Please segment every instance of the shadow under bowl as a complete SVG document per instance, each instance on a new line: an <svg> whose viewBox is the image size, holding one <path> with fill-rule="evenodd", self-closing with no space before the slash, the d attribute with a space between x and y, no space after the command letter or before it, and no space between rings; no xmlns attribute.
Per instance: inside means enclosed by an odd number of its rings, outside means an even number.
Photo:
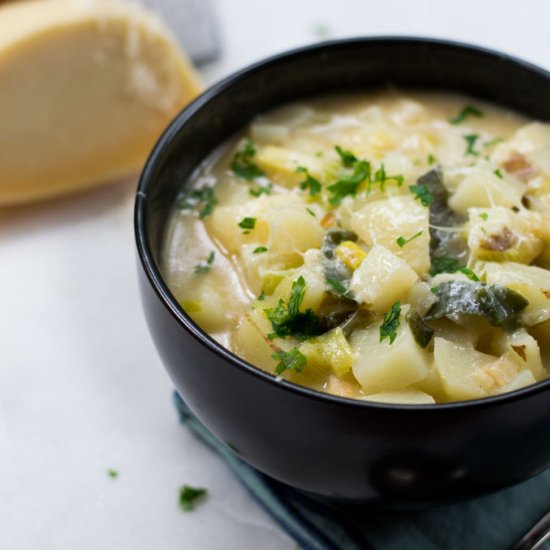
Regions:
<svg viewBox="0 0 550 550"><path fill-rule="evenodd" d="M259 113L285 103L321 94L377 89L384 85L459 92L484 99L540 120L550 121L550 75L541 69L505 55L472 46L436 40L409 38L361 38L317 44L267 59L229 77L205 92L174 119L155 147L143 171L136 198L135 221L142 300L149 327L161 357L179 393L202 422L243 459L265 473L296 488L321 496L392 506L417 507L471 497L514 484L544 470L550 464L550 380L509 394L477 401L421 406L368 403L322 394L275 378L232 354L203 332L177 304L159 271L162 237L176 196L198 165L216 148Z"/></svg>

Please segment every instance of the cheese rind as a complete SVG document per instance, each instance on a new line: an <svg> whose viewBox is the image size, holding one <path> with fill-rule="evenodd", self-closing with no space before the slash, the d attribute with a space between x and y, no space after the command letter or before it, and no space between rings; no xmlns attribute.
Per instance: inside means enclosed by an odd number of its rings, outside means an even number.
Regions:
<svg viewBox="0 0 550 550"><path fill-rule="evenodd" d="M16 204L63 194L113 180L139 171L156 139L177 111L200 92L201 86L189 62L165 29L154 17L138 7L113 0L78 1L72 0L33 0L9 4L0 9L0 180L0 206Z"/></svg>

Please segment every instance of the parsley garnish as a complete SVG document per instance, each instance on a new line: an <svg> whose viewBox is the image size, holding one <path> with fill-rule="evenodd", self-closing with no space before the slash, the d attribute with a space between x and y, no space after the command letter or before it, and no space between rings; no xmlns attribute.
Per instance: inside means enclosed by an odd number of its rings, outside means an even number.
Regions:
<svg viewBox="0 0 550 550"><path fill-rule="evenodd" d="M249 191L250 195L257 197L261 196L263 194L269 195L272 191L273 185L270 181L264 186L259 186L256 188L251 188Z"/></svg>
<svg viewBox="0 0 550 550"><path fill-rule="evenodd" d="M202 274L206 273L211 270L210 269L214 261L215 257L215 251L211 251L209 255L206 260L194 266L194 273L197 274Z"/></svg>
<svg viewBox="0 0 550 550"><path fill-rule="evenodd" d="M303 173L305 176L305 180L300 183L300 189L305 190L309 189L310 196L314 196L319 194L322 188L321 183L315 178L311 176L307 168L300 166L296 170L297 173Z"/></svg>
<svg viewBox="0 0 550 550"><path fill-rule="evenodd" d="M316 217L316 215L314 211L307 207L306 206L306 210L311 216Z"/></svg>
<svg viewBox="0 0 550 550"><path fill-rule="evenodd" d="M306 281L301 275L293 284L287 304L281 298L276 307L263 310L272 324L273 332L268 335L269 339L281 338L292 336L300 340L304 340L312 336L318 335L320 332L319 322L312 310L308 308L305 312L301 312L299 309L305 295Z"/></svg>
<svg viewBox="0 0 550 550"><path fill-rule="evenodd" d="M466 105L460 112L460 113L455 116L448 119L451 124L457 125L465 121L468 116L473 116L479 118L483 116L483 113L477 108L470 105Z"/></svg>
<svg viewBox="0 0 550 550"><path fill-rule="evenodd" d="M238 226L246 230L251 230L255 228L256 220L256 218L249 217L245 217L239 222Z"/></svg>
<svg viewBox="0 0 550 550"><path fill-rule="evenodd" d="M347 150L342 149L340 146L336 145L335 149L339 156L344 167L352 168L358 160L356 156L351 152Z"/></svg>
<svg viewBox="0 0 550 550"><path fill-rule="evenodd" d="M436 158L433 154L429 153L427 157L427 162L430 166L431 165L435 164L436 160Z"/></svg>
<svg viewBox="0 0 550 550"><path fill-rule="evenodd" d="M215 205L219 202L215 196L213 188L209 186L204 186L201 188L192 190L179 196L176 202L176 207L182 209L182 210L195 208L198 204L203 206L199 211L199 218L202 219L212 213Z"/></svg>
<svg viewBox="0 0 550 550"><path fill-rule="evenodd" d="M415 200L420 200L423 206L427 207L433 202L434 198L427 184L415 184L408 187L410 191L415 194Z"/></svg>
<svg viewBox="0 0 550 550"><path fill-rule="evenodd" d="M279 362L275 368L275 373L279 375L288 370L293 370L298 373L302 372L307 363L307 357L301 353L298 348L294 348L287 352L282 350L270 355L274 360L278 360Z"/></svg>
<svg viewBox="0 0 550 550"><path fill-rule="evenodd" d="M474 156L478 156L479 154L478 152L474 150L474 148L475 144L479 138L479 134L471 134L467 135L464 135L463 138L466 142L467 143L467 147L465 152L465 156L469 155Z"/></svg>
<svg viewBox="0 0 550 550"><path fill-rule="evenodd" d="M484 221L487 221L489 217L488 213L482 213L478 216Z"/></svg>
<svg viewBox="0 0 550 550"><path fill-rule="evenodd" d="M347 291L345 287L341 282L334 278L328 277L326 277L326 283L330 286L331 286L333 290L335 290L338 295L345 295Z"/></svg>
<svg viewBox="0 0 550 550"><path fill-rule="evenodd" d="M400 319L401 309L400 302L396 301L391 307L389 311L385 313L382 324L379 329L380 333L380 342L382 342L385 338L389 338L390 345L393 343L397 335L397 330L400 324Z"/></svg>
<svg viewBox="0 0 550 550"><path fill-rule="evenodd" d="M197 488L186 485L180 488L179 501L179 505L181 509L185 512L189 512L194 510L195 502L198 499L206 495L208 490L204 488Z"/></svg>
<svg viewBox="0 0 550 550"><path fill-rule="evenodd" d="M263 253L268 251L268 248L264 246L261 246L254 249L253 254L258 254Z"/></svg>
<svg viewBox="0 0 550 550"><path fill-rule="evenodd" d="M385 170L384 164L382 163L379 169L375 172L374 177L369 183L380 183L380 188L383 192L385 185L386 181L394 180L399 187L403 184L404 178L402 175L391 176L387 176ZM370 191L370 184L369 189Z"/></svg>
<svg viewBox="0 0 550 550"><path fill-rule="evenodd" d="M415 234L411 237L407 239L401 236L399 236L396 240L397 245L402 248L404 246L421 235L424 232L421 230Z"/></svg>
<svg viewBox="0 0 550 550"><path fill-rule="evenodd" d="M503 179L503 175L500 169L495 169L493 173L500 179Z"/></svg>
<svg viewBox="0 0 550 550"><path fill-rule="evenodd" d="M485 143L484 146L485 147L487 148L495 145L503 141L504 141L504 139L500 137L497 137Z"/></svg>
<svg viewBox="0 0 550 550"><path fill-rule="evenodd" d="M434 276L440 273L453 273L460 272L467 276L471 281L479 281L478 277L473 270L467 267L461 266L458 260L455 258L447 256L437 256L432 259L432 267L430 271L430 275Z"/></svg>
<svg viewBox="0 0 550 550"><path fill-rule="evenodd" d="M257 300L259 301L263 301L266 297L266 295L264 291L263 290L260 294L259 296L258 294Z"/></svg>
<svg viewBox="0 0 550 550"><path fill-rule="evenodd" d="M256 150L252 141L247 140L242 150L236 152L231 163L231 170L238 176L249 181L266 174L252 162L252 158L256 155Z"/></svg>
<svg viewBox="0 0 550 550"><path fill-rule="evenodd" d="M114 479L115 477L116 479L119 475L119 472L116 470L112 469L108 469L107 472L108 476Z"/></svg>

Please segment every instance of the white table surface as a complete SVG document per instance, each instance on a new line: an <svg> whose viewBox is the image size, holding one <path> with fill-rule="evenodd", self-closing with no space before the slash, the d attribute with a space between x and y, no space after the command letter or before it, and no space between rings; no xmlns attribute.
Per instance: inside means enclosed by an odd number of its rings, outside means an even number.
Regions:
<svg viewBox="0 0 550 550"><path fill-rule="evenodd" d="M162 367L145 325L137 290L132 215L135 180L124 184L41 205L0 213L0 548L8 550L142 550L293 549L296 545L261 511L221 462L179 424L171 399L172 386ZM318 40L319 29L325 29L331 38L358 35L404 34L443 37L473 42L506 51L549 67L548 30L550 4L541 0L475 0L448 2L441 0L339 0L280 0L271 3L254 0L218 0L216 8L223 44L223 59L201 70L207 84L248 63L278 51ZM178 488L184 484L208 487L210 495L193 513L185 514L177 507ZM107 476L108 467L121 472L116 480Z"/></svg>

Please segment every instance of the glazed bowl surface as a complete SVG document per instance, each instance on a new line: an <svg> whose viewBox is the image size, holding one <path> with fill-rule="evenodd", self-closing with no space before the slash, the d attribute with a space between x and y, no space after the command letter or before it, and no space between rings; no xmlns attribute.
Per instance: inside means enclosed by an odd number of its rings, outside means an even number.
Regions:
<svg viewBox="0 0 550 550"><path fill-rule="evenodd" d="M516 483L544 470L550 463L550 380L512 393L476 401L418 406L379 404L322 394L275 378L232 354L199 328L180 307L163 280L159 267L163 233L177 194L206 156L258 114L282 104L323 94L379 89L383 85L458 92L493 102L543 121L550 121L550 75L543 70L503 54L463 44L416 38L359 38L320 44L288 52L250 66L211 87L176 117L156 145L141 175L135 206L135 227L138 253L140 290L147 322L160 355L176 387L198 418L240 457L263 472L294 487L321 496L392 506L421 506L472 497Z"/></svg>

